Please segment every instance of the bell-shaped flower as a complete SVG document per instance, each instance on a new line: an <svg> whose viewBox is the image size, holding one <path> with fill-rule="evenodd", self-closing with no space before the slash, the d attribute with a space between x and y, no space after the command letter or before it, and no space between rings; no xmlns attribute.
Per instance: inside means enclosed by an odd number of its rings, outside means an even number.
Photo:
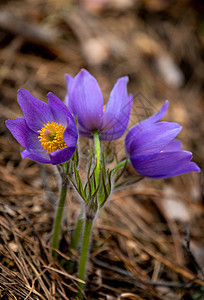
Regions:
<svg viewBox="0 0 204 300"><path fill-rule="evenodd" d="M175 139L181 130L182 128L179 124L171 122L163 122L165 121L158 122L167 112L169 102L167 100L160 110L154 115L132 127L127 134L125 140L125 144L126 152L136 172L143 176L158 179L170 177L190 172L200 172L200 169L195 162L191 162L192 156L191 152L181 150L182 144L179 140Z"/></svg>
<svg viewBox="0 0 204 300"><path fill-rule="evenodd" d="M118 79L111 92L109 100L106 105L104 105L102 93L100 88L96 80L89 72L83 69L74 78L67 74L65 75L66 79L68 92L66 96L65 101L70 111L77 116L78 126L79 133L83 136L92 138L94 133L98 132L101 140L115 140L122 136L127 128L129 120L133 99L132 94L128 95L127 89L128 77L126 76Z"/></svg>
<svg viewBox="0 0 204 300"><path fill-rule="evenodd" d="M7 127L15 138L25 149L21 154L22 158L29 158L37 162L56 165L70 160L76 149L76 145L78 137L77 130L75 126L75 120L65 104L61 100L51 93L48 94L48 104L36 98L28 91L24 89L20 89L18 92L17 97L18 102L23 112L24 118L20 118L6 121L6 125Z"/></svg>

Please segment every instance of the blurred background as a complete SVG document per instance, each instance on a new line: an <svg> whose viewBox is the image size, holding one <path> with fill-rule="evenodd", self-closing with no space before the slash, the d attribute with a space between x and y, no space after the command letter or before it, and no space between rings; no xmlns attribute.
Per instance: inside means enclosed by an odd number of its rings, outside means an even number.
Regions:
<svg viewBox="0 0 204 300"><path fill-rule="evenodd" d="M37 98L47 102L46 94L51 91L64 101L66 91L65 73L75 76L82 68L86 68L98 81L106 102L113 86L118 78L125 75L129 76L128 91L134 95L134 103L129 127L157 111L167 98L171 103L164 120L178 122L184 127L179 137L183 143L183 148L193 152L194 160L202 169L201 174L188 174L170 179L156 181L145 179L137 184L128 186L115 192L97 220L93 235L94 239L88 273L87 299L204 299L203 277L204 259L203 210L204 198L204 180L203 176L204 152L204 5L202 0L85 0L79 1L59 0L15 0L0 2L0 191L0 269L0 299L68 299L75 296L75 280L66 277L66 267L59 264L50 257L49 248L54 212L58 191L58 180L54 166L42 166L29 160L22 160L20 154L22 149L5 127L4 120L21 117L22 113L16 99L18 88L28 89ZM72 190L69 195L63 225L61 247L62 252L68 255L68 250L71 230L78 212L78 205L75 194ZM122 139L114 145L118 157L123 159ZM83 140L81 145L87 145ZM129 169L129 176L133 172Z"/></svg>

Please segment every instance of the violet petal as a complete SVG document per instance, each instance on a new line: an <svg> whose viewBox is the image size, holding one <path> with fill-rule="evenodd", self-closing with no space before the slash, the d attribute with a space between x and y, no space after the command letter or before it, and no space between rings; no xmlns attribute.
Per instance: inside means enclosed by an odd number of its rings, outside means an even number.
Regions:
<svg viewBox="0 0 204 300"><path fill-rule="evenodd" d="M48 98L48 102L52 113L54 118L54 121L58 123L58 124L60 123L64 125L68 124L67 123L67 118L71 118L74 123L74 119L72 115L69 111L66 105L56 96L52 93L51 92L47 94Z"/></svg>
<svg viewBox="0 0 204 300"><path fill-rule="evenodd" d="M119 79L114 86L111 92L110 97L105 109L104 113L103 122L103 126L100 135L100 140L113 140L118 138L122 136L127 128L130 116L131 106L132 108L133 97L132 95L128 95L127 88L128 77L126 76Z"/></svg>
<svg viewBox="0 0 204 300"><path fill-rule="evenodd" d="M182 146L182 142L180 140L176 139L174 139L174 140L170 142L167 146L164 147L164 152L168 152L173 151L181 150Z"/></svg>
<svg viewBox="0 0 204 300"><path fill-rule="evenodd" d="M95 78L86 70L82 69L76 76L73 83L71 85L71 89L69 92L69 96L68 107L73 114L77 116L79 124L86 130L91 131L100 130L102 125L103 109L103 97L99 86Z"/></svg>
<svg viewBox="0 0 204 300"><path fill-rule="evenodd" d="M75 147L76 150L76 145L78 137L78 133L74 124L70 121L71 122L67 122L67 127L64 132L63 137L64 140L68 148L69 147Z"/></svg>
<svg viewBox="0 0 204 300"><path fill-rule="evenodd" d="M160 152L166 146L178 135L182 128L179 124L171 122L159 122L154 124L150 127L144 128L143 126L141 130L139 124L138 124L130 130L126 138L125 145L126 143L126 149L130 156L149 153Z"/></svg>
<svg viewBox="0 0 204 300"><path fill-rule="evenodd" d="M10 131L14 137L23 147L29 149L27 148L38 149L42 149L41 143L40 143L38 138L38 134L31 130L27 125L25 119L21 118L17 118L19 119L9 120L8 120L5 122L7 127Z"/></svg>
<svg viewBox="0 0 204 300"><path fill-rule="evenodd" d="M192 153L187 151L174 151L170 152L164 152L151 154L141 155L134 156L130 158L132 164L135 169L140 175L152 178L158 179L170 177L193 171L199 172L199 167L195 168L195 164L191 165L190 161L192 158Z"/></svg>
<svg viewBox="0 0 204 300"><path fill-rule="evenodd" d="M25 159L23 158L28 158L40 163L44 163L46 164L51 163L49 156L45 153L47 152L43 150L45 149L39 150L41 149L36 150L38 149L27 150L27 149L22 152L21 153L22 158Z"/></svg>
<svg viewBox="0 0 204 300"><path fill-rule="evenodd" d="M67 105L68 109L71 104L69 103L69 99L70 99L69 97L69 93L71 90L72 85L74 81L74 79L71 75L67 74L65 74L65 76L67 87L67 91L68 91L65 97L65 104Z"/></svg>
<svg viewBox="0 0 204 300"><path fill-rule="evenodd" d="M70 160L74 153L76 149L76 147L67 147L62 149L61 149L54 152L50 153L49 154L51 161L52 164L54 165L62 163Z"/></svg>
<svg viewBox="0 0 204 300"><path fill-rule="evenodd" d="M24 89L20 89L18 92L17 97L18 102L21 108L26 122L29 128L36 132L42 128L45 123L46 125L48 121L53 123L54 119L54 118L50 109L49 105L42 101L41 101L33 96L30 92Z"/></svg>

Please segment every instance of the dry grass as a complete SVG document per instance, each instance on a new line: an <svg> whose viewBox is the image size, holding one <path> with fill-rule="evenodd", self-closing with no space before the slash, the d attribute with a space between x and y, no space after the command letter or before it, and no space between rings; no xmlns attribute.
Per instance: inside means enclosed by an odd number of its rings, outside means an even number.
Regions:
<svg viewBox="0 0 204 300"><path fill-rule="evenodd" d="M156 111L166 97L170 100L170 108L166 120L180 122L183 128L180 137L184 143L184 148L194 152L194 159L203 169L204 161L204 127L203 116L204 104L203 81L203 47L204 43L203 24L201 13L202 8L190 1L176 1L165 5L163 0L130 2L131 8L125 8L112 6L95 9L93 5L88 7L86 11L70 1L40 0L33 1L24 0L20 1L9 1L0 5L0 81L1 85L0 122L0 267L0 299L74 299L77 283L76 269L71 273L67 270L70 236L78 211L78 203L73 189L69 194L63 223L59 255L59 260L54 260L51 255L50 241L56 201L58 194L58 178L54 166L41 166L31 161L20 159L21 148L9 133L4 124L5 119L21 117L21 112L16 100L17 89L24 87L42 100L46 100L46 93L52 91L63 100L66 92L64 73L76 74L82 67L87 68L99 81L106 99L116 79L127 74L130 78L129 90L134 94L134 103L130 126ZM189 174L171 179L156 181L146 179L134 185L129 185L115 192L96 221L88 269L88 283L85 299L163 299L203 299L204 291L203 271L204 251L203 220L204 179L202 174ZM124 156L122 141L115 142L115 151L121 160ZM86 154L86 141L81 141L82 154ZM129 169L125 176L131 175L133 171ZM73 260L78 260L77 253Z"/></svg>

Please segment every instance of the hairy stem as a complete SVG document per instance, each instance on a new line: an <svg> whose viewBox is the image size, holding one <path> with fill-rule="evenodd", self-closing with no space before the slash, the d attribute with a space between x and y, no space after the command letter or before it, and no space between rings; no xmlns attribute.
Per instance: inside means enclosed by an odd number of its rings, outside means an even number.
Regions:
<svg viewBox="0 0 204 300"><path fill-rule="evenodd" d="M83 221L83 212L82 210L78 218L75 229L72 236L71 241L70 248L74 250L77 250L79 243L80 238L82 233Z"/></svg>
<svg viewBox="0 0 204 300"><path fill-rule="evenodd" d="M67 186L66 185L62 185L61 190L60 197L59 201L56 215L54 223L54 227L52 243L52 248L54 249L58 249L59 243L59 238L61 226L61 222L63 213L64 206L66 199L67 190ZM53 257L55 257L57 256L57 252L53 250L52 253Z"/></svg>
<svg viewBox="0 0 204 300"><path fill-rule="evenodd" d="M86 218L85 224L84 233L82 242L81 253L78 271L78 278L84 281L85 280L86 272L86 265L88 253L90 239L93 220L87 219ZM77 296L79 300L81 300L83 296L83 291L85 286L86 285L82 283L78 283L79 289Z"/></svg>
<svg viewBox="0 0 204 300"><path fill-rule="evenodd" d="M95 152L96 158L96 170L95 175L96 173L95 179L96 177L96 186L97 186L99 178L100 164L101 155L100 144L99 133L97 132L95 132L94 135Z"/></svg>

